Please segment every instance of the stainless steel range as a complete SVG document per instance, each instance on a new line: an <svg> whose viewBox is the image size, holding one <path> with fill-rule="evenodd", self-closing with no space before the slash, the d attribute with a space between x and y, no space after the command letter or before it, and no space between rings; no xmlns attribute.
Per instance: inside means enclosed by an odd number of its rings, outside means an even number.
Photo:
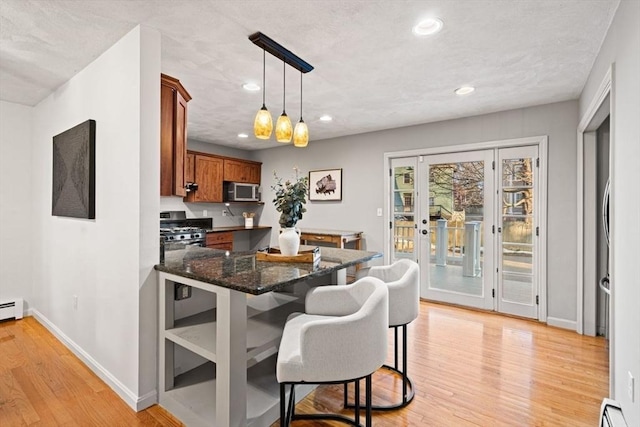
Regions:
<svg viewBox="0 0 640 427"><path fill-rule="evenodd" d="M206 230L212 228L212 218L194 218L186 219L186 211L166 211L160 213L160 235L164 244L174 244L182 246L189 245L206 247Z"/></svg>
<svg viewBox="0 0 640 427"><path fill-rule="evenodd" d="M175 226L177 227L160 228L160 233L166 243L179 243L184 245L201 246L206 246L206 230L197 227L183 226Z"/></svg>

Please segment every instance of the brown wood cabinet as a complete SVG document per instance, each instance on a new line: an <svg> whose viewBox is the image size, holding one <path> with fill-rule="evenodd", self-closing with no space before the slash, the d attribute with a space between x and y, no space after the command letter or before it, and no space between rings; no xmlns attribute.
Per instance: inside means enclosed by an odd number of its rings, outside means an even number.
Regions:
<svg viewBox="0 0 640 427"><path fill-rule="evenodd" d="M215 232L213 233L207 233L206 238L206 244L207 248L210 248L233 251L233 232Z"/></svg>
<svg viewBox="0 0 640 427"><path fill-rule="evenodd" d="M161 196L186 196L185 182L185 170L187 139L187 103L192 98L178 79L162 74L161 79L161 173L160 192Z"/></svg>
<svg viewBox="0 0 640 427"><path fill-rule="evenodd" d="M224 181L260 184L261 172L261 163L246 160L225 158L224 161Z"/></svg>
<svg viewBox="0 0 640 427"><path fill-rule="evenodd" d="M198 184L198 190L188 192L185 201L188 202L201 202L218 203L223 201L223 187L222 183L224 162L222 158L204 153L188 152L186 164L187 165L185 174L187 182L194 182Z"/></svg>
<svg viewBox="0 0 640 427"><path fill-rule="evenodd" d="M187 151L185 171L185 183L195 183L195 153Z"/></svg>
<svg viewBox="0 0 640 427"><path fill-rule="evenodd" d="M260 184L261 163L246 160L230 158L194 151L187 151L185 163L185 183L198 183L198 190L187 192L184 201L189 202L200 202L219 203L224 201L223 189L224 185L223 181L253 183Z"/></svg>

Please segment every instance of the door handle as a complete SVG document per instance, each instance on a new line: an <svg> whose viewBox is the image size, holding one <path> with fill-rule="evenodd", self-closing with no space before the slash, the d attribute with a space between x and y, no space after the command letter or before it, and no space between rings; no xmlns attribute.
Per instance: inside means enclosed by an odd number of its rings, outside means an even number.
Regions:
<svg viewBox="0 0 640 427"><path fill-rule="evenodd" d="M428 233L429 232L425 229L423 229L422 232L423 235L427 235Z"/></svg>

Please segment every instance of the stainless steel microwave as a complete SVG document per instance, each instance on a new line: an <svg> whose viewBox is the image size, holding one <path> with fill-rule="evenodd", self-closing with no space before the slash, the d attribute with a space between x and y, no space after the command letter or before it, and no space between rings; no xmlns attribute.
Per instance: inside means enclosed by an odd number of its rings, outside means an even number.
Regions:
<svg viewBox="0 0 640 427"><path fill-rule="evenodd" d="M256 202L260 200L259 185L257 184L229 182L227 189L227 201L237 201Z"/></svg>

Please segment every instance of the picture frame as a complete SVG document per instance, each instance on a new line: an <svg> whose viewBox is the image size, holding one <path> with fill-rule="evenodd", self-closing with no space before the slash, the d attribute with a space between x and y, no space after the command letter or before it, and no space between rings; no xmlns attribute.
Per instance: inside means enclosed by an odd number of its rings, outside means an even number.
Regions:
<svg viewBox="0 0 640 427"><path fill-rule="evenodd" d="M329 169L309 171L309 201L342 201L342 168L337 169Z"/></svg>
<svg viewBox="0 0 640 427"><path fill-rule="evenodd" d="M56 216L89 219L95 219L95 147L96 125L95 120L88 120L53 137L52 158L53 156L52 197L52 215Z"/></svg>

